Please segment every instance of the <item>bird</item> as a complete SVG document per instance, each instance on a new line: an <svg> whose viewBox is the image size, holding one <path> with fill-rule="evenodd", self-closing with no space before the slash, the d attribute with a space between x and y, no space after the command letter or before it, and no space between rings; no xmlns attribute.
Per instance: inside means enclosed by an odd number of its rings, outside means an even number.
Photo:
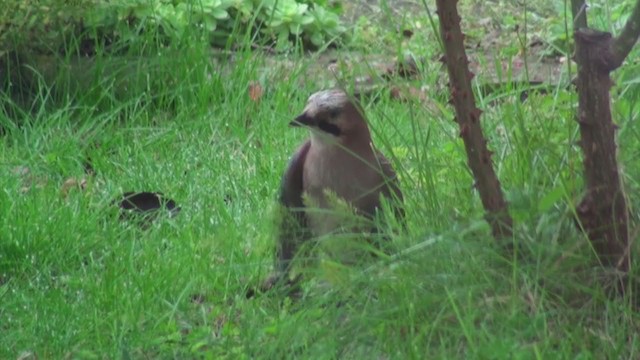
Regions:
<svg viewBox="0 0 640 360"><path fill-rule="evenodd" d="M403 196L396 173L389 160L373 146L370 130L359 103L342 89L328 89L313 93L308 99L303 111L288 124L293 127L303 127L309 130L310 136L297 150L290 159L282 177L278 201L282 210L277 239L275 272L263 287L269 288L276 282L287 278L291 263L301 244L310 239L330 234L345 229L378 232L372 221L366 222L372 229L363 229L353 225L346 217L333 210L332 198L336 198L349 206L357 216L372 220L381 207L381 196L389 200L397 217L404 220Z"/></svg>

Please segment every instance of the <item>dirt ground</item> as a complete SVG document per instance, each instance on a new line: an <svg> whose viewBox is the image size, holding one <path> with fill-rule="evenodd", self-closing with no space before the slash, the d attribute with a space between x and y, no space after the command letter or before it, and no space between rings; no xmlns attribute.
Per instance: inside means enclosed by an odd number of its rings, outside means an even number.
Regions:
<svg viewBox="0 0 640 360"><path fill-rule="evenodd" d="M418 49L435 47L423 45L420 41L437 41L422 1L394 0L385 1L369 0L361 0L352 2L343 1L343 20L347 27L356 25L364 16L372 27L378 27L381 33L395 31L400 34L407 30L412 34L403 41L413 41L411 47L405 43L402 47L411 48L411 56L400 59L392 48L380 47L380 52L330 49L320 54L310 55L316 58L305 70L307 78L317 83L318 87L355 86L357 92L370 92L380 88L394 86L395 96L415 98L424 101L430 92L444 90L447 82L445 68L439 61L441 52L423 53ZM471 70L476 76L475 80L480 88L491 90L515 83L549 88L568 83L566 57L549 51L549 43L536 37L538 33L524 34L519 30L520 24L506 26L495 12L495 3L476 2L460 6L463 30L467 35L466 44ZM420 71L400 76L397 71L399 64L407 64L419 70L436 71L440 74L434 89L421 84ZM271 69L280 67L295 68L296 64L284 57L274 56L267 65ZM502 50L506 47L519 49L517 53L505 56ZM434 1L427 1L432 16L436 16ZM411 23L421 22L421 28L411 28ZM519 9L512 6L511 10L517 13ZM523 34L527 43L522 43ZM390 76L393 85L388 82ZM509 6L502 3L498 6Z"/></svg>

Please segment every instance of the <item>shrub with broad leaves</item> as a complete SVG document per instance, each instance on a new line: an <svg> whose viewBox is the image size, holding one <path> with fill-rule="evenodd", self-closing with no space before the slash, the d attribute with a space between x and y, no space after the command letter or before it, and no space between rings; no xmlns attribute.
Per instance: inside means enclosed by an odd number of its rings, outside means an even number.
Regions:
<svg viewBox="0 0 640 360"><path fill-rule="evenodd" d="M164 44L172 42L189 41L194 36L204 36L215 46L237 45L243 42L245 34L250 33L253 41L263 46L273 46L280 51L286 51L300 44L307 48L317 48L340 41L345 32L338 15L340 8L321 1L316 2L295 0L79 0L62 3L56 0L6 0L0 12L0 56L9 52L26 50L31 53L59 53L69 48L70 41L103 43L147 41L150 36Z"/></svg>

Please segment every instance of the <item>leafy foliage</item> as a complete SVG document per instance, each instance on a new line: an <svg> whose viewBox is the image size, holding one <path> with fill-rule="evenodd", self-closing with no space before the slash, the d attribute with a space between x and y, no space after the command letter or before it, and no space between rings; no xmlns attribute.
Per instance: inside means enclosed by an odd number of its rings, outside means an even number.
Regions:
<svg viewBox="0 0 640 360"><path fill-rule="evenodd" d="M9 51L27 49L41 54L65 48L70 39L111 43L117 40L126 42L139 40L141 33L153 34L160 43L180 41L198 34L206 37L215 46L226 46L243 42L242 35L250 34L254 42L268 46L275 45L277 50L287 50L299 43L307 47L317 48L340 38L345 31L338 16L341 8L321 2L308 2L292 0L163 0L79 0L70 5L53 0L35 1L8 0L0 11L0 56Z"/></svg>
<svg viewBox="0 0 640 360"><path fill-rule="evenodd" d="M44 0L40 1L32 0L5 0L0 8L0 57L8 52L28 48L40 53L56 50L64 45L66 36L75 32L78 27L78 20L82 12L92 8L93 0L77 0L69 4L54 0Z"/></svg>

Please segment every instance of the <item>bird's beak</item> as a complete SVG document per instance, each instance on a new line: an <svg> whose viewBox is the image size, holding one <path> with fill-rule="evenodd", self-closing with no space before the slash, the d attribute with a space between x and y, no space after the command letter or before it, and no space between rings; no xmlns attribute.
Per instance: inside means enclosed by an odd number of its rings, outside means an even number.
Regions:
<svg viewBox="0 0 640 360"><path fill-rule="evenodd" d="M289 123L289 125L294 127L307 126L312 126L316 125L316 122L314 118L309 116L305 113L303 113L295 118L294 120Z"/></svg>

